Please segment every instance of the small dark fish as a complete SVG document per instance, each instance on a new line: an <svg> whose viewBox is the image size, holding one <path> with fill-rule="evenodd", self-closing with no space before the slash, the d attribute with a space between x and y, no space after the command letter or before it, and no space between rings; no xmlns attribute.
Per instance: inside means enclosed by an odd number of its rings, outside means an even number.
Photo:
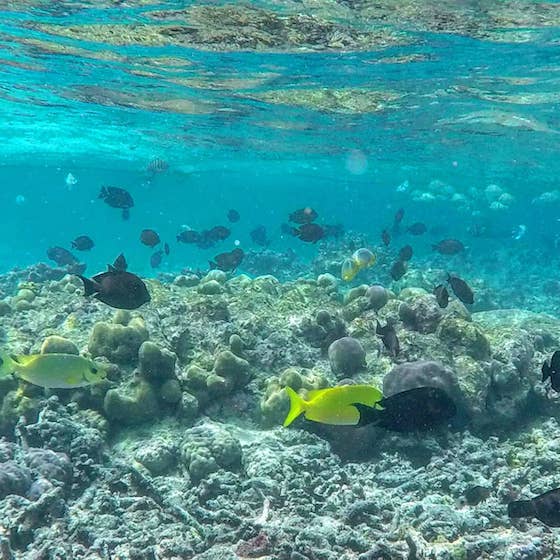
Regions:
<svg viewBox="0 0 560 560"><path fill-rule="evenodd" d="M465 491L464 496L467 504L472 506L477 505L488 498L491 492L489 488L478 485L470 487Z"/></svg>
<svg viewBox="0 0 560 560"><path fill-rule="evenodd" d="M265 226L261 225L256 228L250 232L250 236L253 242L258 245L263 247L267 247L270 243L270 241L267 237L267 232Z"/></svg>
<svg viewBox="0 0 560 560"><path fill-rule="evenodd" d="M405 275L407 271L407 266L406 262L401 260L397 260L392 266L390 270L390 274L393 280L397 281L401 279Z"/></svg>
<svg viewBox="0 0 560 560"><path fill-rule="evenodd" d="M161 264L164 252L162 250L158 250L153 254L152 255L150 259L150 264L152 268L158 268Z"/></svg>
<svg viewBox="0 0 560 560"><path fill-rule="evenodd" d="M376 330L376 334L380 336L384 346L393 357L396 357L400 352L400 344L393 325L387 322L383 328L378 321L377 323Z"/></svg>
<svg viewBox="0 0 560 560"><path fill-rule="evenodd" d="M415 236L423 235L427 230L427 226L423 223L418 222L413 224L407 228L407 232Z"/></svg>
<svg viewBox="0 0 560 560"><path fill-rule="evenodd" d="M227 214L227 218L231 223L235 223L239 221L240 220L240 216L239 212L234 209L230 209Z"/></svg>
<svg viewBox="0 0 560 560"><path fill-rule="evenodd" d="M168 170L169 166L168 162L160 158L154 158L148 163L147 167L147 171L155 175L157 173L162 173Z"/></svg>
<svg viewBox="0 0 560 560"><path fill-rule="evenodd" d="M390 244L391 240L391 236L388 230L386 229L382 231L381 236L382 241L385 246L388 247Z"/></svg>
<svg viewBox="0 0 560 560"><path fill-rule="evenodd" d="M426 431L447 423L457 414L457 408L453 400L442 389L434 387L420 387L407 390L382 399L379 403L383 410L360 404L354 404L360 413L359 425L373 424L389 430L400 432Z"/></svg>
<svg viewBox="0 0 560 560"><path fill-rule="evenodd" d="M432 245L432 249L444 255L454 255L460 253L465 250L463 243L458 240L454 239L446 239L439 242L438 244Z"/></svg>
<svg viewBox="0 0 560 560"><path fill-rule="evenodd" d="M395 213L394 220L394 224L398 225L399 224L400 224L404 216L404 210L405 209L401 208Z"/></svg>
<svg viewBox="0 0 560 560"><path fill-rule="evenodd" d="M560 527L560 487L544 493L529 500L521 500L508 503L508 516L511 518L521 518L525 517L536 518L546 525L552 527Z"/></svg>
<svg viewBox="0 0 560 560"><path fill-rule="evenodd" d="M442 283L434 288L433 293L440 308L447 308L449 301L449 293L446 287Z"/></svg>
<svg viewBox="0 0 560 560"><path fill-rule="evenodd" d="M71 243L72 248L81 251L89 251L94 247L94 243L92 239L86 235L82 235L74 239Z"/></svg>
<svg viewBox="0 0 560 560"><path fill-rule="evenodd" d="M79 262L77 258L69 251L62 247L57 246L47 249L47 255L49 259L54 261L57 265L62 266L74 265Z"/></svg>
<svg viewBox="0 0 560 560"><path fill-rule="evenodd" d="M551 383L551 387L555 392L560 392L560 351L556 350L553 354L551 358L549 364L546 360L542 366L542 382L544 382L550 378Z"/></svg>
<svg viewBox="0 0 560 560"><path fill-rule="evenodd" d="M413 250L411 246L409 245L405 245L407 246L402 247L399 252L399 260L404 261L408 261L412 258L413 254Z"/></svg>
<svg viewBox="0 0 560 560"><path fill-rule="evenodd" d="M474 294L472 290L466 282L460 278L456 276L449 275L447 280L450 285L453 292L460 301L466 304L474 304Z"/></svg>
<svg viewBox="0 0 560 560"><path fill-rule="evenodd" d="M325 237L331 237L337 239L341 237L344 233L344 228L342 224L334 224L332 225L324 225L323 228L325 233Z"/></svg>
<svg viewBox="0 0 560 560"><path fill-rule="evenodd" d="M289 215L289 221L299 224L308 224L315 221L318 217L318 213L313 209L309 207L299 209L293 212Z"/></svg>
<svg viewBox="0 0 560 560"><path fill-rule="evenodd" d="M315 243L321 239L325 236L325 231L322 227L317 224L311 223L306 223L297 228L294 229L294 235L298 237L302 241Z"/></svg>
<svg viewBox="0 0 560 560"><path fill-rule="evenodd" d="M227 228L223 226L216 226L208 230L203 232L202 234L206 239L214 241L221 241L227 239L231 235L231 231Z"/></svg>
<svg viewBox="0 0 560 560"><path fill-rule="evenodd" d="M150 296L145 284L138 276L126 271L127 265L124 255L121 254L115 261L113 265L108 265L108 271L97 275L90 279L79 276L84 284L85 294L87 296L93 295L96 299L112 307L120 309L136 309L145 303L150 302Z"/></svg>
<svg viewBox="0 0 560 560"><path fill-rule="evenodd" d="M129 192L124 189L117 187L103 186L98 197L104 200L106 204L114 208L118 208L122 209L122 216L124 220L128 219L130 215L129 209L135 205L132 197Z"/></svg>
<svg viewBox="0 0 560 560"><path fill-rule="evenodd" d="M141 233L140 238L141 242L145 245L152 248L161 242L158 233L151 229L144 229Z"/></svg>
<svg viewBox="0 0 560 560"><path fill-rule="evenodd" d="M177 241L180 242L190 244L194 244L198 243L201 239L201 235L199 232L192 230L185 230L181 232L176 236Z"/></svg>
<svg viewBox="0 0 560 560"><path fill-rule="evenodd" d="M166 241L164 244L164 252L167 257L170 253L170 248L168 243Z"/></svg>
<svg viewBox="0 0 560 560"><path fill-rule="evenodd" d="M244 257L244 252L241 248L237 248L229 252L219 254L214 257L214 261L209 261L210 269L219 269L226 272L233 272L241 263Z"/></svg>

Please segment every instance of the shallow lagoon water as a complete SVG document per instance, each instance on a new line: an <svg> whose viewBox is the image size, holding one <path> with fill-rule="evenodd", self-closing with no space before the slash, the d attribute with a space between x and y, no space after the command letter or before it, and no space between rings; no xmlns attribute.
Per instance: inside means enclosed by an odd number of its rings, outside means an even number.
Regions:
<svg viewBox="0 0 560 560"><path fill-rule="evenodd" d="M509 520L506 504L558 487L558 396L541 379L541 366L560 345L558 251L560 230L559 3L526 1L459 5L452 2L155 2L27 2L0 2L0 133L0 201L3 229L0 251L0 336L3 350L16 354L75 351L104 363L110 379L93 387L47 391L10 377L0 378L0 551L3 558L235 559L526 558L556 558L558 546L554 531L535 519ZM289 407L284 385L304 392L343 383L371 383L388 394L431 383L446 389L460 407L454 422L431 432L400 434L374 427L331 427L299 419L289 428L281 427ZM83 296L82 283L46 257L49 247L69 247L79 234L92 237L94 249L75 253L91 277L124 252L130 270L146 280L152 302L128 313ZM306 244L282 229L292 211L313 207L320 225L342 225L343 234ZM354 337L365 351L365 365L342 375L329 358L329 344L345 336ZM452 273L472 286L476 302L465 306L453 294L448 308L440 309L431 291ZM232 235L206 249L176 241L184 229L207 230L217 225L229 227ZM347 283L340 278L341 263L362 246L376 253L376 263ZM128 221L97 197L102 186L124 187L135 199ZM240 246L246 255L235 271L209 271L209 260ZM401 351L393 357L375 333L377 322L394 324ZM414 249L405 275L396 282L389 272L404 244ZM458 255L440 255L431 247L444 239L459 239L466 248ZM141 230L156 229L163 243L152 250L139 242ZM264 225L270 243L266 248L253 241L250 231ZM379 306L366 289L383 285L389 302ZM155 270L149 260L165 241L171 249ZM426 224L427 233L413 236L406 229L417 221ZM405 218L395 231L394 216L402 207ZM240 221L228 223L228 210L238 210ZM482 487L480 503L465 500ZM384 228L392 234L389 247L381 241Z"/></svg>

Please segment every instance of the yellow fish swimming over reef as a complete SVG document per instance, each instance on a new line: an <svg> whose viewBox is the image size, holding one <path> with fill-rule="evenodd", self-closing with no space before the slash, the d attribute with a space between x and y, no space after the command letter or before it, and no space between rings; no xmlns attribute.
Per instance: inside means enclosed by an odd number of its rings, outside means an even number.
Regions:
<svg viewBox="0 0 560 560"><path fill-rule="evenodd" d="M346 258L343 262L341 272L341 276L344 281L349 281L353 280L360 270L368 268L374 265L376 261L376 256L368 248L360 248L354 252L351 258Z"/></svg>
<svg viewBox="0 0 560 560"><path fill-rule="evenodd" d="M285 388L290 400L290 410L283 424L285 427L290 425L303 412L307 420L333 425L357 425L360 419L360 413L354 404L362 404L373 408L383 397L381 391L372 385L345 385L335 387L310 391L308 395L308 401L304 399L290 387Z"/></svg>
<svg viewBox="0 0 560 560"><path fill-rule="evenodd" d="M14 356L4 352L0 352L0 377L12 374L30 383L47 388L75 388L87 386L99 382L106 378L107 372L103 367L93 361L78 355L57 353Z"/></svg>

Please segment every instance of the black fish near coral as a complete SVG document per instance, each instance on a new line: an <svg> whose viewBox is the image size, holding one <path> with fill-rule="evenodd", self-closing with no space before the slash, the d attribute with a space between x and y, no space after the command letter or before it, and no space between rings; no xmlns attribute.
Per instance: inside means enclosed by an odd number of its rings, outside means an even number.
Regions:
<svg viewBox="0 0 560 560"><path fill-rule="evenodd" d="M301 241L315 243L325 237L325 231L322 227L317 224L311 223L307 223L302 225L298 228L293 228L293 235L299 238Z"/></svg>
<svg viewBox="0 0 560 560"><path fill-rule="evenodd" d="M560 487L544 493L529 500L521 500L508 503L508 516L511 518L525 518L523 517L536 518L546 525L552 527L560 527Z"/></svg>
<svg viewBox="0 0 560 560"><path fill-rule="evenodd" d="M410 261L413 255L413 250L411 246L409 245L405 245L407 246L402 247L399 252L399 260L404 261Z"/></svg>
<svg viewBox="0 0 560 560"><path fill-rule="evenodd" d="M469 305L474 303L474 294L471 288L465 281L460 278L456 276L449 275L447 280L453 292L458 299L462 302Z"/></svg>
<svg viewBox="0 0 560 560"><path fill-rule="evenodd" d="M218 269L227 272L233 272L241 263L244 257L244 252L241 248L237 248L229 252L219 254L214 257L214 261L210 261L209 265L211 269Z"/></svg>
<svg viewBox="0 0 560 560"><path fill-rule="evenodd" d="M417 236L423 235L427 230L426 224L419 222L413 224L407 228L407 232L412 235Z"/></svg>
<svg viewBox="0 0 560 560"><path fill-rule="evenodd" d="M407 272L407 265L405 261L399 260L392 265L390 270L390 274L392 279L396 281L400 280Z"/></svg>
<svg viewBox="0 0 560 560"><path fill-rule="evenodd" d="M378 403L382 410L355 403L360 413L359 426L371 424L393 431L402 432L427 431L448 423L457 414L457 408L454 402L444 390L434 387L418 387L385 397Z"/></svg>
<svg viewBox="0 0 560 560"><path fill-rule="evenodd" d="M437 302L440 308L447 308L449 301L449 293L446 287L442 283L435 288L433 292Z"/></svg>
<svg viewBox="0 0 560 560"><path fill-rule="evenodd" d="M386 229L382 231L381 236L382 241L385 246L388 247L390 244L391 240L391 236L388 230Z"/></svg>
<svg viewBox="0 0 560 560"><path fill-rule="evenodd" d="M547 379L550 379L550 385L553 390L560 393L560 351L556 350L553 354L550 360L550 363L547 361L544 362L541 369L542 373L542 380L543 384Z"/></svg>
<svg viewBox="0 0 560 560"><path fill-rule="evenodd" d="M160 243L160 238L156 231L149 229L145 229L141 231L140 239L141 243L151 248L155 246Z"/></svg>
<svg viewBox="0 0 560 560"><path fill-rule="evenodd" d="M92 239L86 235L82 235L75 238L71 243L72 248L81 251L89 251L94 247L94 243Z"/></svg>
<svg viewBox="0 0 560 560"><path fill-rule="evenodd" d="M445 239L436 244L432 245L432 249L444 255L454 255L463 252L465 248L462 242L458 240L454 239Z"/></svg>
<svg viewBox="0 0 560 560"><path fill-rule="evenodd" d="M384 346L393 357L396 357L400 352L400 344L393 325L388 322L383 328L378 321L377 323L376 330L376 334L381 337Z"/></svg>
<svg viewBox="0 0 560 560"><path fill-rule="evenodd" d="M84 277L79 274L79 278L83 281L86 296L92 296L100 301L112 307L120 309L136 309L145 303L149 302L151 298L144 282L137 276L126 271L127 265L124 255L121 254L115 261L113 265L108 265L108 271L97 275L90 279Z"/></svg>
<svg viewBox="0 0 560 560"><path fill-rule="evenodd" d="M313 208L307 207L305 208L299 209L293 212L289 216L289 221L298 224L308 224L315 221L319 215Z"/></svg>
<svg viewBox="0 0 560 560"><path fill-rule="evenodd" d="M253 242L258 245L263 247L267 247L270 243L270 241L267 236L267 232L265 226L261 225L256 228L250 232L250 236Z"/></svg>
<svg viewBox="0 0 560 560"><path fill-rule="evenodd" d="M62 247L57 246L47 249L47 255L49 259L54 261L57 265L62 266L74 265L79 262L77 258L69 251Z"/></svg>
<svg viewBox="0 0 560 560"><path fill-rule="evenodd" d="M133 199L129 192L119 187L103 186L98 197L98 198L103 199L105 203L114 208L122 209L122 216L124 220L129 220L130 215L129 209L133 207L134 203Z"/></svg>

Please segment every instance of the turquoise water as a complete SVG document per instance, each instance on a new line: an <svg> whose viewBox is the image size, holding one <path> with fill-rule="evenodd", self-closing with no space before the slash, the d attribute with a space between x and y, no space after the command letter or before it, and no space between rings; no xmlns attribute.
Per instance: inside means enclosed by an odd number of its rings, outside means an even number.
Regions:
<svg viewBox="0 0 560 560"><path fill-rule="evenodd" d="M541 232L558 233L558 201L540 206L530 203L543 192L555 190L559 170L558 28L550 25L531 30L523 26L513 38L511 29L491 29L490 40L468 37L461 28L458 33L432 33L406 20L384 27L338 5L346 20L360 29L380 29L399 33L400 45L358 51L304 52L304 48L229 51L201 43L200 48L108 44L96 38L60 36L85 24L154 24L153 12L164 7L151 2L136 8L118 4L104 7L69 2L57 6L6 4L2 13L2 108L1 193L5 231L18 231L0 244L0 262L3 270L44 260L48 246L67 245L77 235L88 234L97 245L85 258L90 273L104 265L118 251L125 251L135 269L149 276L149 250L137 242L140 229L154 227L173 249L162 270L203 267L216 251L176 245L174 238L184 225L197 229L224 223L228 208L238 209L242 218L220 250L230 250L236 238L246 250L253 248L247 232L262 223L268 228L273 250L291 247L306 261L315 251L294 239L282 239L279 227L290 211L307 205L316 209L324 223L342 223L346 229L366 234L372 245L380 244L379 234L399 207L404 207L410 221L422 221L477 247L466 231L473 222L489 222L502 233L527 224L527 236L516 245L505 234L497 242L517 254L520 247L538 249ZM362 97L354 109L352 92L339 105L320 100L318 107L266 101L266 95L337 91L359 87ZM96 197L104 183L129 189L136 201L128 223ZM410 192L424 193L433 180L442 181L467 200L415 201ZM490 210L482 191L493 183L513 196L506 209ZM360 110L378 91L392 93L380 111ZM154 157L169 163L169 170L150 179L146 167ZM277 14L292 13L293 4L272 4ZM475 257L488 250L497 240L490 240L475 249ZM70 191L64 179L71 172L79 181ZM403 181L409 181L409 191L396 192ZM198 3L170 4L167 8L189 7ZM415 240L421 254L427 239ZM318 7L308 14L320 17L325 13ZM26 200L16 204L18 194Z"/></svg>

